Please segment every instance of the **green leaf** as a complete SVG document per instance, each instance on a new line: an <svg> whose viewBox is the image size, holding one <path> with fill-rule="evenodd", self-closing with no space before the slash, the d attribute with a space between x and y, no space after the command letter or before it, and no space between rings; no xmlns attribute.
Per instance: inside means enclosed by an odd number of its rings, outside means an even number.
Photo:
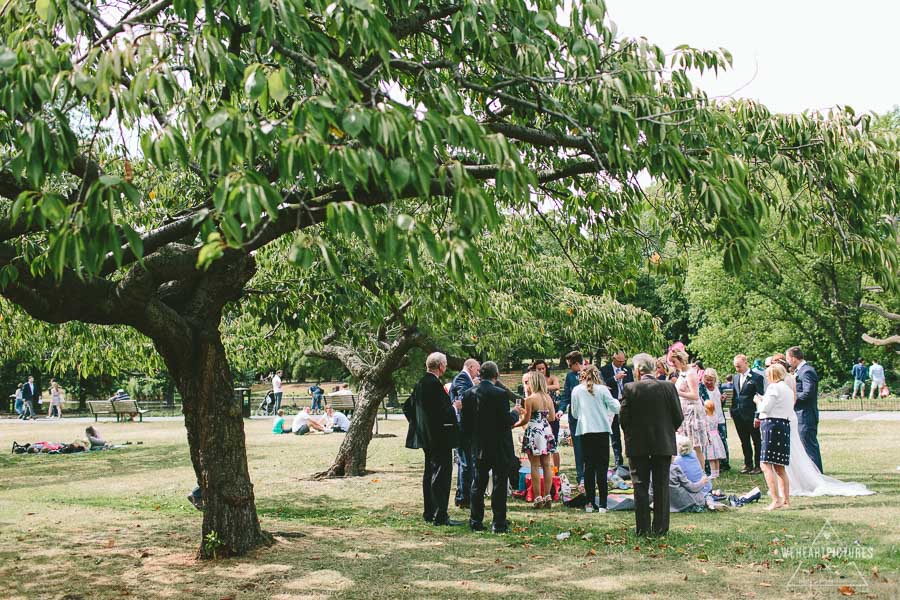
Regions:
<svg viewBox="0 0 900 600"><path fill-rule="evenodd" d="M5 50L0 51L0 70L8 70L13 67L17 64L17 55L12 51L8 49L3 49Z"/></svg>
<svg viewBox="0 0 900 600"><path fill-rule="evenodd" d="M35 11L38 16L45 21L50 22L55 18L56 10L55 3L51 0L37 0L35 6Z"/></svg>
<svg viewBox="0 0 900 600"><path fill-rule="evenodd" d="M351 110L345 114L342 123L342 129L348 134L353 137L355 137L369 125L369 115L365 111L359 110Z"/></svg>
<svg viewBox="0 0 900 600"><path fill-rule="evenodd" d="M287 75L285 69L278 69L269 74L267 81L269 96L276 102L280 104L289 96L290 92L288 88Z"/></svg>
<svg viewBox="0 0 900 600"><path fill-rule="evenodd" d="M227 122L229 118L228 112L224 110L220 110L208 117L204 122L204 126L209 130L214 131Z"/></svg>
<svg viewBox="0 0 900 600"><path fill-rule="evenodd" d="M409 161L404 157L400 157L391 161L389 168L389 172L394 190L398 192L404 188L410 179L411 171L411 166Z"/></svg>
<svg viewBox="0 0 900 600"><path fill-rule="evenodd" d="M64 204L58 196L50 194L44 196L40 206L41 212L47 220L54 223L58 223L62 221L66 214L66 208Z"/></svg>
<svg viewBox="0 0 900 600"><path fill-rule="evenodd" d="M123 223L121 226L123 232L131 249L137 258L143 258L143 240L139 234L127 224Z"/></svg>
<svg viewBox="0 0 900 600"><path fill-rule="evenodd" d="M245 94L252 99L257 99L262 95L266 88L266 79L261 69L261 65L249 65L245 70L244 85Z"/></svg>

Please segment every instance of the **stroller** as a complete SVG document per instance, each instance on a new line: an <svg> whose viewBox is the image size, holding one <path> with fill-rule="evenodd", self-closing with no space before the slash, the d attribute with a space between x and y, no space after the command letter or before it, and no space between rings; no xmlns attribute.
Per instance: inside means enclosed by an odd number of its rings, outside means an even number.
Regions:
<svg viewBox="0 0 900 600"><path fill-rule="evenodd" d="M274 394L270 389L267 393L256 410L256 416L273 416L275 413L275 399Z"/></svg>

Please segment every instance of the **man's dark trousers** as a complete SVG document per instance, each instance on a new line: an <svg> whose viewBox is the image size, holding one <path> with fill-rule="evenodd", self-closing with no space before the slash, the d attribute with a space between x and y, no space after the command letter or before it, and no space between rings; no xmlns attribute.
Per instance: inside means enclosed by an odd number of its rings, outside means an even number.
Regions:
<svg viewBox="0 0 900 600"><path fill-rule="evenodd" d="M470 503L470 497L474 475L475 467L475 462L472 456L471 448L466 440L463 440L460 445L456 450L459 463L457 471L457 484L455 500L456 504L462 506L468 506Z"/></svg>
<svg viewBox="0 0 900 600"><path fill-rule="evenodd" d="M423 494L425 509L422 517L427 521L433 521L437 523L442 523L448 520L448 508L452 474L452 454L450 449L444 449L425 451L425 466L423 476Z"/></svg>
<svg viewBox="0 0 900 600"><path fill-rule="evenodd" d="M616 468L620 467L624 465L620 427L619 420L619 416L615 415L612 421L611 428L611 442Z"/></svg>
<svg viewBox="0 0 900 600"><path fill-rule="evenodd" d="M506 456L497 461L477 460L474 478L471 490L471 502L470 525L482 524L484 517L484 495L491 475L493 487L491 497L491 508L493 515L493 524L495 528L507 528L507 480L508 466Z"/></svg>
<svg viewBox="0 0 900 600"><path fill-rule="evenodd" d="M759 468L760 463L761 437L759 428L753 427L753 420L737 419L732 419L740 439L744 460L745 467L749 469Z"/></svg>
<svg viewBox="0 0 900 600"><path fill-rule="evenodd" d="M634 492L636 524L636 535L663 535L667 533L669 528L669 470L672 460L672 456L643 456L641 457L629 457L630 467ZM651 482L651 476L653 489L653 520L651 525L651 516L649 490Z"/></svg>

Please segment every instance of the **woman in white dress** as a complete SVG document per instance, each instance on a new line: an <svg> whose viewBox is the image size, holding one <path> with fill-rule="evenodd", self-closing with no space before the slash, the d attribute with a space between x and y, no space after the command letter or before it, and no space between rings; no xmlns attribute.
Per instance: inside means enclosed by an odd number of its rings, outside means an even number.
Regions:
<svg viewBox="0 0 900 600"><path fill-rule="evenodd" d="M709 442L707 431L706 414L699 392L699 380L695 371L691 369L685 350L675 350L671 351L670 360L679 374L676 384L684 419L681 426L676 432L691 440L697 457L701 465L705 465L705 449Z"/></svg>
<svg viewBox="0 0 900 600"><path fill-rule="evenodd" d="M854 496L871 495L876 493L867 489L865 485L855 482L844 482L822 474L806 453L800 437L797 417L795 412L791 410L790 421L790 464L785 466L785 471L790 484L790 492L792 496ZM784 381L789 386L796 397L796 378L790 371L786 376ZM772 356L771 363L777 362L787 368L788 364L785 359L784 355L779 353Z"/></svg>

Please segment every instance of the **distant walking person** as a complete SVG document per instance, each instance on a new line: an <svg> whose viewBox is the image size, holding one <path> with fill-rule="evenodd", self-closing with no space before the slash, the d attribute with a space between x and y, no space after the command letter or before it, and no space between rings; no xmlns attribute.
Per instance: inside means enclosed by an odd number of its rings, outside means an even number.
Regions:
<svg viewBox="0 0 900 600"><path fill-rule="evenodd" d="M15 399L14 408L16 413L20 419L24 411L23 406L23 396L22 391L24 384L19 383L17 387L15 394Z"/></svg>
<svg viewBox="0 0 900 600"><path fill-rule="evenodd" d="M29 376L27 381L24 385L22 390L23 408L23 415L20 417L26 420L29 418L33 419L36 418L36 410L35 401L40 395L40 390L34 385L34 376Z"/></svg>
<svg viewBox="0 0 900 600"><path fill-rule="evenodd" d="M677 391L672 383L655 379L656 360L648 354L641 353L633 357L633 367L638 381L627 384L624 388L619 417L624 437L626 454L629 460L634 490L636 529L638 535L665 535L669 528L669 467L676 450L675 432L682 424L683 416ZM653 519L651 523L650 494L651 477L653 489Z"/></svg>
<svg viewBox="0 0 900 600"><path fill-rule="evenodd" d="M283 371L279 369L272 378L272 386L275 405L274 406L274 414L280 409L283 394L282 389L282 377Z"/></svg>
<svg viewBox="0 0 900 600"><path fill-rule="evenodd" d="M861 399L865 396L865 383L869 376L869 371L866 366L863 358L858 358L857 363L853 366L851 371L853 379L853 390L851 400L855 400L858 392ZM873 368L875 363L873 362Z"/></svg>
<svg viewBox="0 0 900 600"><path fill-rule="evenodd" d="M316 411L323 411L324 390L320 387L320 382L317 382L308 389L311 396L311 411L315 414Z"/></svg>
<svg viewBox="0 0 900 600"><path fill-rule="evenodd" d="M881 389L885 384L885 374L884 367L875 359L873 359L871 367L869 370L869 374L871 378L871 388L869 396L870 400L874 398L879 394Z"/></svg>
<svg viewBox="0 0 900 600"><path fill-rule="evenodd" d="M64 392L56 381L52 380L50 389L51 397L50 405L48 411L48 418L52 418L55 410L57 418L61 419L62 415L62 406L65 400L65 396Z"/></svg>
<svg viewBox="0 0 900 600"><path fill-rule="evenodd" d="M817 435L819 417L818 402L818 377L814 368L805 361L803 351L796 346L786 350L787 359L796 377L796 401L794 407L798 421L798 425L801 441L807 453L820 472L824 473Z"/></svg>

